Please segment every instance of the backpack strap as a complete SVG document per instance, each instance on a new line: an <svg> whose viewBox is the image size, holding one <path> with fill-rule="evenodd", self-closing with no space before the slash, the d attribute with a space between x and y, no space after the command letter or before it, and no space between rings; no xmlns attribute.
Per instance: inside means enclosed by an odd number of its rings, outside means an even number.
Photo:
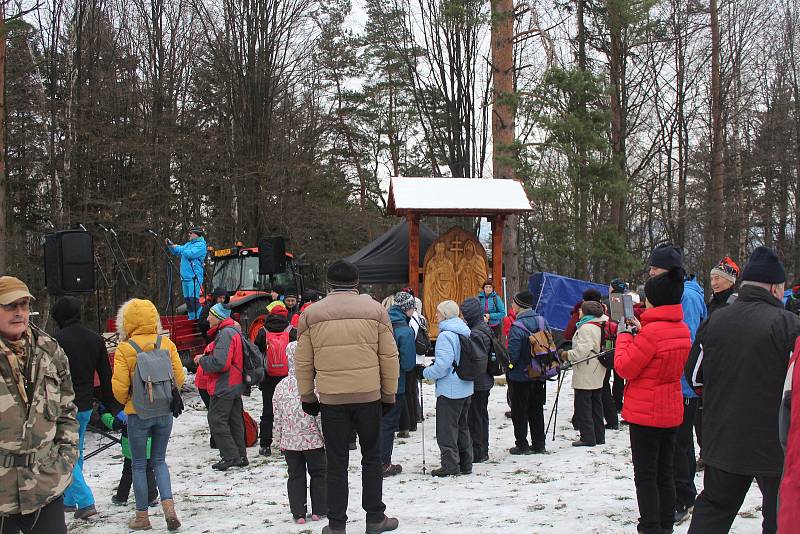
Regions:
<svg viewBox="0 0 800 534"><path fill-rule="evenodd" d="M525 332L526 334L530 335L533 333L521 322L522 321L516 320L512 323L512 327L515 326L519 328Z"/></svg>
<svg viewBox="0 0 800 534"><path fill-rule="evenodd" d="M543 331L543 333L546 329L544 318L544 317L540 315L536 315L537 323L539 331Z"/></svg>
<svg viewBox="0 0 800 534"><path fill-rule="evenodd" d="M136 355L144 351L143 350L137 343L132 340L127 340L127 343L136 351Z"/></svg>

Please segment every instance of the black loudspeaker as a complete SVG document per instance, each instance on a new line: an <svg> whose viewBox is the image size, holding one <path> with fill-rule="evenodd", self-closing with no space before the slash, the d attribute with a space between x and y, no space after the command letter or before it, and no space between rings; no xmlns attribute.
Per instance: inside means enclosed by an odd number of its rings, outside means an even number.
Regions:
<svg viewBox="0 0 800 534"><path fill-rule="evenodd" d="M281 236L273 236L260 239L258 243L259 249L259 274L266 275L282 273L286 270L286 258L285 254L286 250L285 239Z"/></svg>
<svg viewBox="0 0 800 534"><path fill-rule="evenodd" d="M90 233L80 230L66 230L45 236L44 254L45 262L45 279L48 292L52 295L62 295L66 293L74 293L91 292L95 290L94 255L93 240Z"/></svg>

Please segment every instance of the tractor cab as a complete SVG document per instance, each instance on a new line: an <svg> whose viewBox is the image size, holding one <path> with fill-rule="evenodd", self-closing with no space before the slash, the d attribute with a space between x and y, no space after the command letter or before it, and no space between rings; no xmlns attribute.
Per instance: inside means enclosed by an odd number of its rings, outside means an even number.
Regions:
<svg viewBox="0 0 800 534"><path fill-rule="evenodd" d="M209 258L213 267L210 288L222 287L227 291L229 298L229 305L238 318L244 332L253 340L264 323L266 315L266 305L270 302L269 290L276 287L284 289L295 288L301 295L303 291L303 280L296 265L292 253L286 253L286 269L282 272L266 275L259 274L259 247L244 247L241 242L235 246L223 249L209 249ZM211 296L204 296L203 301Z"/></svg>

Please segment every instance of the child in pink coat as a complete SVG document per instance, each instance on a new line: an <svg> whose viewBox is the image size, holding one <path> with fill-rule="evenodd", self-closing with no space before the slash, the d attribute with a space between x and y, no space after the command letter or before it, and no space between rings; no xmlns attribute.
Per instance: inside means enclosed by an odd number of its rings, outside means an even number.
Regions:
<svg viewBox="0 0 800 534"><path fill-rule="evenodd" d="M294 355L297 342L292 342L287 345L288 376L277 385L273 398L274 425L273 438L286 459L288 472L287 488L291 512L296 523L302 524L306 523L307 505L307 475L310 475L310 489L312 508L311 520L317 521L327 514L326 473L327 465L320 416L312 417L303 411L295 374Z"/></svg>

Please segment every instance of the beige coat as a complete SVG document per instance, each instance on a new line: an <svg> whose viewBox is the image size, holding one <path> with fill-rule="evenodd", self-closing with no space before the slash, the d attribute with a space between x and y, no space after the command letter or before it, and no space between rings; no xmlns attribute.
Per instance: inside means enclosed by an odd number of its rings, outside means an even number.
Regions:
<svg viewBox="0 0 800 534"><path fill-rule="evenodd" d="M598 318L583 324L576 332L572 341L572 349L563 353L562 357L574 362L601 352L601 329L600 324L609 321L608 316L604 315ZM606 368L596 358L572 366L573 374L572 381L573 389L586 390L594 390L602 388L606 372Z"/></svg>
<svg viewBox="0 0 800 534"><path fill-rule="evenodd" d="M315 385L321 403L334 405L380 401L387 403L394 403L399 374L399 355L387 311L377 301L352 291L336 291L306 309L301 316L298 326L298 341L294 358L298 388L303 402L316 402Z"/></svg>

